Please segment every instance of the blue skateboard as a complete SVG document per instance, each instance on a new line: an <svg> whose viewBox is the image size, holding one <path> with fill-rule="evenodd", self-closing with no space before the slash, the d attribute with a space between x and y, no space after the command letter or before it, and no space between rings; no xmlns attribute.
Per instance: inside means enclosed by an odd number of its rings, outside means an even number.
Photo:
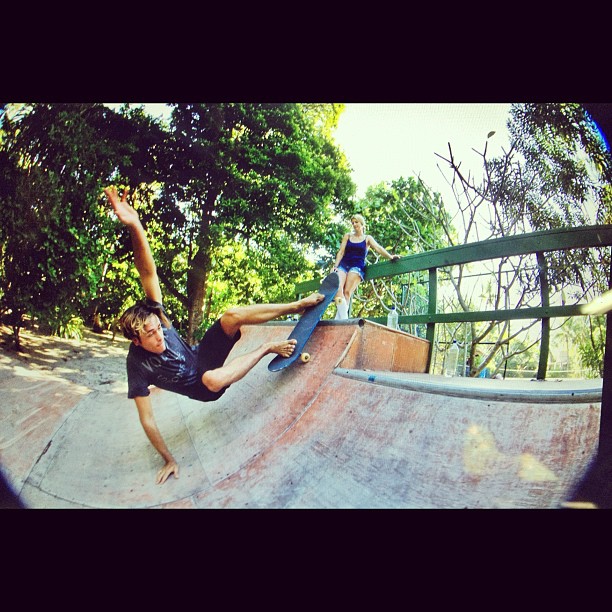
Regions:
<svg viewBox="0 0 612 612"><path fill-rule="evenodd" d="M304 312L289 336L288 339L296 339L297 343L291 356L285 357L278 355L269 363L268 368L271 372L279 371L289 366L299 359L303 362L310 360L310 355L303 350L313 332L329 305L334 299L339 287L339 277L337 273L333 272L323 279L319 288L317 291L325 296L324 300Z"/></svg>

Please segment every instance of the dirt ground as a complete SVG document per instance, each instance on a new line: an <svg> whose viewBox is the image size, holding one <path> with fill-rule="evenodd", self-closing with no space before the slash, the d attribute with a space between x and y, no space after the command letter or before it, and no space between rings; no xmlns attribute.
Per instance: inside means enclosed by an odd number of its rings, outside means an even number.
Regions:
<svg viewBox="0 0 612 612"><path fill-rule="evenodd" d="M40 334L34 330L22 329L20 334L21 346L19 351L15 350L11 328L0 325L0 362L3 366L2 371L4 376L10 376L13 368L22 367L62 378L94 390L110 391L110 387L127 387L127 379L125 367L125 361L130 342L118 333L113 340L111 332L95 333L86 329L82 339L66 339Z"/></svg>

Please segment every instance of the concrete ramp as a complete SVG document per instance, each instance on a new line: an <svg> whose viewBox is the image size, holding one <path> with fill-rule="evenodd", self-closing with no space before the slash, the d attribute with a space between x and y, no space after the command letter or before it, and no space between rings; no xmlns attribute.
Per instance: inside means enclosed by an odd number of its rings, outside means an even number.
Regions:
<svg viewBox="0 0 612 612"><path fill-rule="evenodd" d="M427 341L368 322L352 320L345 322L322 322L306 347L313 359L274 374L267 371L268 357L216 402L204 404L157 389L151 393L157 422L181 469L180 477L155 486L154 479L161 460L144 435L133 402L122 392L89 391L67 383L11 378L0 379L0 397L12 407L0 417L0 460L6 478L29 508L557 508L585 472L597 449L601 393L596 384L582 390L555 388L555 383L539 383L538 393L526 394L503 381L473 381L467 391L456 382L424 373L427 351ZM265 341L287 337L293 323L246 327L234 354L246 352Z"/></svg>

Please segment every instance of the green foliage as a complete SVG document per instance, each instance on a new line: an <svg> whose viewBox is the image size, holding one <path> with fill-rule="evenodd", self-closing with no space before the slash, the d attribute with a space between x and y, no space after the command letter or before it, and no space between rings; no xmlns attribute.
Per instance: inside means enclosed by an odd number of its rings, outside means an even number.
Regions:
<svg viewBox="0 0 612 612"><path fill-rule="evenodd" d="M123 170L135 177L132 155L140 151L138 137L143 133L136 119L125 119L98 104L32 104L12 107L2 118L2 189L0 196L4 214L0 222L0 235L2 239L0 293L1 308L19 316L29 314L53 321L51 328L73 334L75 316L90 316L102 280L109 246L114 240L115 227L109 221L106 209L100 206L100 192L104 184ZM138 160L142 172L146 170L145 157Z"/></svg>
<svg viewBox="0 0 612 612"><path fill-rule="evenodd" d="M604 373L603 363L604 359L606 344L606 325L604 316L598 316L596 317L589 317L587 333L575 333L574 340L577 344L580 357L583 366L592 372L593 377L603 377Z"/></svg>
<svg viewBox="0 0 612 612"><path fill-rule="evenodd" d="M41 323L39 327L40 331L47 334L70 339L82 339L84 335L84 322L81 317L68 315L61 308L55 307L53 309L44 311L43 315L40 319Z"/></svg>
<svg viewBox="0 0 612 612"><path fill-rule="evenodd" d="M329 139L330 127L337 119L338 108L328 105L222 103L218 104L174 104L165 161L171 169L164 177L159 195L144 214L149 227L163 236L164 249L160 261L173 285L180 288L181 300L190 315L189 336L199 326L205 313L217 311L213 295L222 271L218 271L219 258L231 271L234 267L220 255L225 244L237 243L248 253L248 261L263 267L256 270L244 265L234 271L239 275L232 278L237 290L223 293L243 302L253 294L250 280L253 270L265 278L262 288L288 287L288 282L294 283L306 266L302 254L322 240L337 203L347 200L354 191L344 156Z"/></svg>
<svg viewBox="0 0 612 612"><path fill-rule="evenodd" d="M113 322L131 302L143 296L134 268L130 237L110 214L101 189L110 183L131 187L131 198L147 228L164 292L164 302L175 320L189 335L200 318L209 321L233 303L290 299L294 284L314 269L307 256L321 240L334 213L355 193L345 158L330 137L344 105L316 104L175 104L169 125L150 119L142 108L125 104L117 113L100 104L40 104L7 105L0 132L0 201L6 213L0 222L0 312L10 313L14 321L28 315L47 319L50 327L59 331L72 329L75 317Z"/></svg>
<svg viewBox="0 0 612 612"><path fill-rule="evenodd" d="M527 217L534 230L556 227L575 227L584 224L601 223L609 214L609 187L612 181L612 157L595 123L582 105L574 103L539 103L535 104L513 104L508 126L513 147L521 154L532 178L529 192L534 195L527 200L521 213Z"/></svg>
<svg viewBox="0 0 612 612"><path fill-rule="evenodd" d="M367 220L367 231L376 237L377 241L391 252L402 255L435 249L447 245L443 231L441 219L448 216L439 195L431 192L425 185L413 177L405 178L400 177L386 185L382 184L368 188L366 196L357 206L358 210Z"/></svg>
<svg viewBox="0 0 612 612"><path fill-rule="evenodd" d="M515 208L514 214L523 214L535 230L559 227L575 227L599 223L609 223L612 218L612 159L609 148L591 117L581 104L558 103L513 105L509 127L513 144L525 159L525 164L532 178L528 197L523 198L520 208ZM586 296L591 299L608 288L608 273L610 269L609 249L580 249L550 254L548 280L553 289L564 292L569 299L577 301ZM605 341L600 328L591 326L591 333L585 335L579 345L584 366L600 373L603 366L603 346Z"/></svg>
<svg viewBox="0 0 612 612"><path fill-rule="evenodd" d="M287 258L287 250L277 253L252 245L246 246L239 242L229 242L214 251L211 270L208 280L208 291L203 321L196 335L196 339L229 307L239 304L274 302L286 302L294 299L294 286L306 273L309 263L296 251L293 258ZM294 274L297 267L302 273L298 275ZM292 247L288 244L287 249Z"/></svg>

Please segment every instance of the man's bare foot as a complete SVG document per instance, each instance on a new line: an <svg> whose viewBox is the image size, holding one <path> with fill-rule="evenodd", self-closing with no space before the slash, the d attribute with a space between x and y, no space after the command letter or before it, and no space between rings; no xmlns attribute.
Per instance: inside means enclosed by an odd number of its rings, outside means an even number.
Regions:
<svg viewBox="0 0 612 612"><path fill-rule="evenodd" d="M298 301L298 314L302 314L305 310L319 303L325 299L325 295L315 292L310 295Z"/></svg>
<svg viewBox="0 0 612 612"><path fill-rule="evenodd" d="M283 357L288 357L294 352L295 346L298 342L294 339L290 339L277 342L271 342L264 344L264 348L268 354L270 353L274 353Z"/></svg>

